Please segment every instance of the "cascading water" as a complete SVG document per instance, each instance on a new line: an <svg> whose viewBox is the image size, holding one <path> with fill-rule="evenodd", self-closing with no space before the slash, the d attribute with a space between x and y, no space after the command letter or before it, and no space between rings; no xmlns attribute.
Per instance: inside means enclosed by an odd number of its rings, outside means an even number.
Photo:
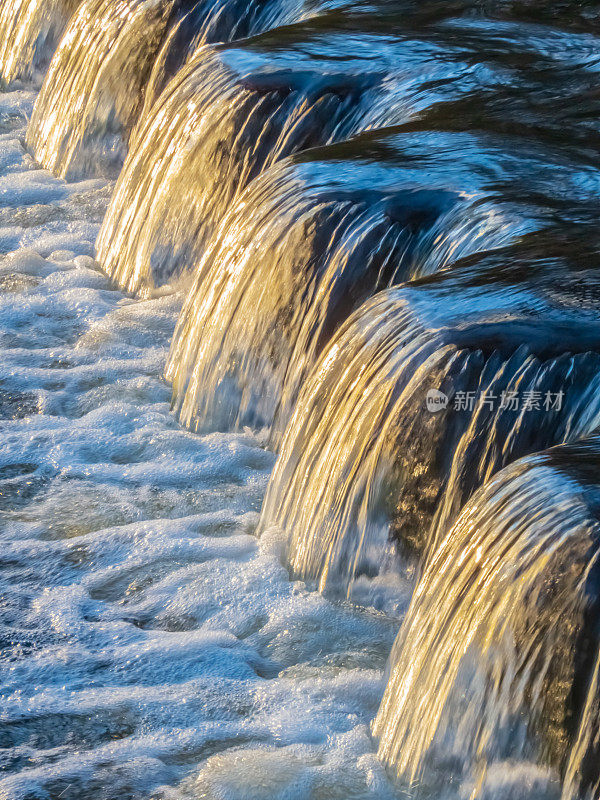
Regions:
<svg viewBox="0 0 600 800"><path fill-rule="evenodd" d="M82 0L4 0L0 12L0 78L9 84L16 80L30 79L40 72L44 70L66 27L70 18Z"/></svg>
<svg viewBox="0 0 600 800"><path fill-rule="evenodd" d="M147 97L147 109L154 102L169 80L199 46L208 43L232 41L252 36L266 30L293 23L307 17L316 16L320 11L345 5L344 0L318 0L312 2L305 0L202 0L197 2L190 13L184 16L169 37L156 61Z"/></svg>
<svg viewBox="0 0 600 800"><path fill-rule="evenodd" d="M471 253L487 253L536 230L545 232L546 241L551 240L548 217L559 223L555 202L578 172L578 165L556 164L550 177L546 166L553 153L541 148L533 155L526 140L514 142L510 160L506 158L505 141L483 135L405 133L385 130L357 137L353 142L306 151L272 168L251 183L224 218L200 260L176 330L166 375L174 384L174 406L181 422L192 429L275 425L276 440L295 406L298 391L323 347L340 323L373 292L397 282L451 268ZM599 182L582 173L590 188L575 192L568 213L591 214ZM505 188L527 173L530 187L528 195L509 194ZM455 154L459 149L463 156L457 165Z"/></svg>
<svg viewBox="0 0 600 800"><path fill-rule="evenodd" d="M61 176L98 172L108 174L121 166L124 156L124 138L135 122L143 101L143 89L147 82L152 65L166 32L173 3L157 0L84 0L57 50L36 103L27 133L27 143L40 164Z"/></svg>
<svg viewBox="0 0 600 800"><path fill-rule="evenodd" d="M36 104L27 137L28 144L41 164L61 176L116 171L122 166L130 134L146 101L148 110L157 94L197 48L207 41L232 39L302 15L303 4L298 0L282 6L270 0L246 4L244 12L238 15L240 3L232 0L84 0L55 54Z"/></svg>
<svg viewBox="0 0 600 800"><path fill-rule="evenodd" d="M531 456L504 469L474 495L426 565L393 651L391 674L373 732L380 738L380 757L408 781L424 776L437 748L437 759L454 759L456 770L478 775L479 783L494 761L532 757L559 765L565 777L563 800L596 796L600 788L599 694L600 662L600 482L600 440L596 439Z"/></svg>
<svg viewBox="0 0 600 800"><path fill-rule="evenodd" d="M250 181L278 161L296 152L346 138L371 128L402 121L415 115L425 104L460 95L495 78L487 69L462 63L461 52L451 46L443 59L435 60L438 45L402 34L384 36L385 24L377 14L332 14L286 28L285 47L272 45L270 34L215 48L201 48L168 85L138 128L98 241L98 261L119 285L131 292L146 292L195 267L223 216L237 200ZM423 86L435 86L435 90L425 94ZM356 31L362 31L363 39L357 42Z"/></svg>
<svg viewBox="0 0 600 800"><path fill-rule="evenodd" d="M280 425L293 406L298 387L325 342L347 314L373 291L404 279L432 239L445 240L443 228L450 227L457 198L449 193L408 189L402 195L382 164L377 190L368 188L374 170L358 171L354 190L350 190L348 178L336 188L335 165L285 164L253 182L224 220L196 273L194 283L179 321L166 374L174 386L174 402L180 421L190 428L271 425L276 414ZM475 232L479 219L469 226L469 233Z"/></svg>
<svg viewBox="0 0 600 800"><path fill-rule="evenodd" d="M519 456L593 432L600 422L600 327L596 318L582 324L574 335L568 311L555 308L527 286L512 292L488 289L485 295L464 285L460 301L445 294L443 279L439 289L410 287L382 292L353 315L326 348L301 392L282 444L263 508L261 529L278 528L288 537L288 560L294 574L317 581L321 589L337 582L347 585L355 575L375 569L391 528L400 546L422 553L430 544L428 530L435 520L442 531L472 493L502 467ZM426 401L431 392L441 392L445 405L431 409Z"/></svg>
<svg viewBox="0 0 600 800"><path fill-rule="evenodd" d="M573 0L133 0L0 1L0 797L105 800L202 797L235 800L370 800L556 800L600 800L599 506L600 338L599 5ZM36 95L33 85L71 19L37 102L27 139L35 158L67 179L42 170L22 145ZM110 286L91 257L115 173L127 158L97 245L101 264L135 299ZM281 454L264 499L275 454L247 426L268 427ZM168 371L182 428L169 410L169 389L161 378L171 342ZM312 583L346 592L352 603L315 593ZM384 666L406 610L385 693Z"/></svg>

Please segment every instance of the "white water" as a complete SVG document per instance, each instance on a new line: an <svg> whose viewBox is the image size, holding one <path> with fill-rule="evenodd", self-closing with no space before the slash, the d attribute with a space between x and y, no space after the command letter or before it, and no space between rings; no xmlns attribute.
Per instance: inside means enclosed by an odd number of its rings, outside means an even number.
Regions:
<svg viewBox="0 0 600 800"><path fill-rule="evenodd" d="M169 390L160 378L181 298L173 294L137 303L114 291L89 258L108 191L99 181L67 185L35 167L20 145L25 123L5 116L30 112L31 94L0 95L0 114L5 123L0 139L0 341L2 356L0 363L0 513L2 517L0 563L0 637L5 648L0 665L0 765L7 769L0 781L0 798L23 798L42 791L64 798L143 796L183 781L194 796L246 798L250 781L261 788L252 797L332 797L345 786L347 796L387 798L391 791L367 731L383 692L383 669L398 623L387 615L334 604L290 580L279 559L279 543L257 540L253 534L273 457L250 435L196 436L179 428L169 411Z"/></svg>
<svg viewBox="0 0 600 800"><path fill-rule="evenodd" d="M68 184L39 169L20 145L34 98L30 92L0 94L0 518L0 763L1 800L33 798L209 798L213 800L382 800L410 796L393 789L376 755L369 728L383 694L385 663L410 593L409 583L396 576L357 584L352 596L364 606L331 601L290 578L281 565L281 541L265 536L259 543L253 533L273 458L251 434L197 436L181 429L169 412L169 389L160 379L181 299L176 293L137 302L114 290L89 258L111 187L98 180ZM545 772L523 762L490 773L480 798L552 798ZM447 789L447 797L469 797L469 782Z"/></svg>

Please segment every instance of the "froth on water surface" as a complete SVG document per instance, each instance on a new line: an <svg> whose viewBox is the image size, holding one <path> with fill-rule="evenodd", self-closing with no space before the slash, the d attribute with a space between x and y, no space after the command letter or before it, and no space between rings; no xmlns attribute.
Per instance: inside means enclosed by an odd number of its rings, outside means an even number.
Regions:
<svg viewBox="0 0 600 800"><path fill-rule="evenodd" d="M20 187L19 204L4 206L0 278L11 278L9 289L0 292L0 518L0 684L0 793L12 798L187 797L209 792L243 799L249 773L268 797L301 790L305 798L334 794L343 785L350 796L393 797L367 730L383 690L382 672L398 623L384 614L333 604L289 579L276 538L259 542L253 533L273 458L252 434L197 436L181 429L169 412L169 390L160 378L181 299L174 294L138 303L110 287L89 256L98 227L99 183L63 184L35 166L19 146L22 129L2 136L3 182ZM2 96L0 111L14 107L15 98ZM39 210L45 204L58 212L51 220Z"/></svg>

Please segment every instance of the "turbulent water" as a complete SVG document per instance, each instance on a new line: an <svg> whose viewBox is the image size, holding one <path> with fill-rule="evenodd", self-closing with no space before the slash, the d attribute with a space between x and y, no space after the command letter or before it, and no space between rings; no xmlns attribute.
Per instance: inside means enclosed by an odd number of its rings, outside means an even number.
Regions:
<svg viewBox="0 0 600 800"><path fill-rule="evenodd" d="M72 15L82 0L47 0L43 3L32 0L4 0L0 10L0 78L9 83L21 79L31 79L43 73Z"/></svg>
<svg viewBox="0 0 600 800"><path fill-rule="evenodd" d="M135 303L111 287L90 257L109 188L99 181L64 184L35 166L19 144L32 95L0 94L1 227L0 290L1 393L0 506L2 549L0 567L0 752L2 797L149 797L246 796L245 781L262 786L263 796L327 797L342 789L380 798L394 796L367 732L383 689L382 672L397 626L392 616L333 604L287 578L276 539L258 542L253 532L273 457L251 433L199 437L181 430L169 412L169 390L160 377L181 300L176 295ZM382 594L391 605L405 602L403 590Z"/></svg>
<svg viewBox="0 0 600 800"><path fill-rule="evenodd" d="M600 6L575 0L251 0L0 0L0 799L36 800L600 800L600 280L600 138Z"/></svg>
<svg viewBox="0 0 600 800"><path fill-rule="evenodd" d="M453 760L458 769L474 761L483 775L500 756L515 759L538 749L554 754L566 774L564 798L577 798L580 787L596 796L600 786L591 766L600 757L598 737L600 660L598 614L599 546L598 439L584 444L530 457L504 470L472 499L425 568L392 655L392 672L374 729L381 738L380 754L410 778L427 767L427 756L437 748L437 759ZM540 740L532 742L528 728L541 729ZM570 747L566 729L573 728L575 745ZM575 677L580 683L575 693L570 692Z"/></svg>

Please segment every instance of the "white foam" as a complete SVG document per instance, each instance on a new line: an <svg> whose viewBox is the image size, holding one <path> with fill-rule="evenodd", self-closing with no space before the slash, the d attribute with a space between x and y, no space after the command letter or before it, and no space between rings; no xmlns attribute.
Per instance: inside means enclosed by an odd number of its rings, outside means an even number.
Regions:
<svg viewBox="0 0 600 800"><path fill-rule="evenodd" d="M13 127L0 141L0 426L0 513L2 517L0 591L7 600L0 613L0 632L6 655L0 666L1 764L7 768L0 782L0 797L21 798L46 793L64 798L148 796L154 792L242 798L392 796L367 730L383 691L383 667L399 622L384 614L332 602L290 579L280 562L278 541L254 537L262 497L274 458L252 434L196 436L179 428L169 411L170 390L160 378L181 298L176 293L137 302L112 289L90 258L107 187L95 181L70 185L39 169L21 150L21 129ZM31 97L0 96L0 108L28 109Z"/></svg>
<svg viewBox="0 0 600 800"><path fill-rule="evenodd" d="M270 535L258 541L253 533L273 458L252 434L197 436L179 428L169 411L170 391L160 377L181 300L177 292L138 302L114 290L90 258L110 186L95 181L69 185L40 170L23 151L20 142L33 97L19 92L0 97L0 194L0 598L0 767L0 798L195 798L218 800L384 800L397 796L376 756L368 728L383 694L385 664L407 597L408 587L391 574L355 587L354 600L381 610L328 599L289 578L280 561L281 541Z"/></svg>

